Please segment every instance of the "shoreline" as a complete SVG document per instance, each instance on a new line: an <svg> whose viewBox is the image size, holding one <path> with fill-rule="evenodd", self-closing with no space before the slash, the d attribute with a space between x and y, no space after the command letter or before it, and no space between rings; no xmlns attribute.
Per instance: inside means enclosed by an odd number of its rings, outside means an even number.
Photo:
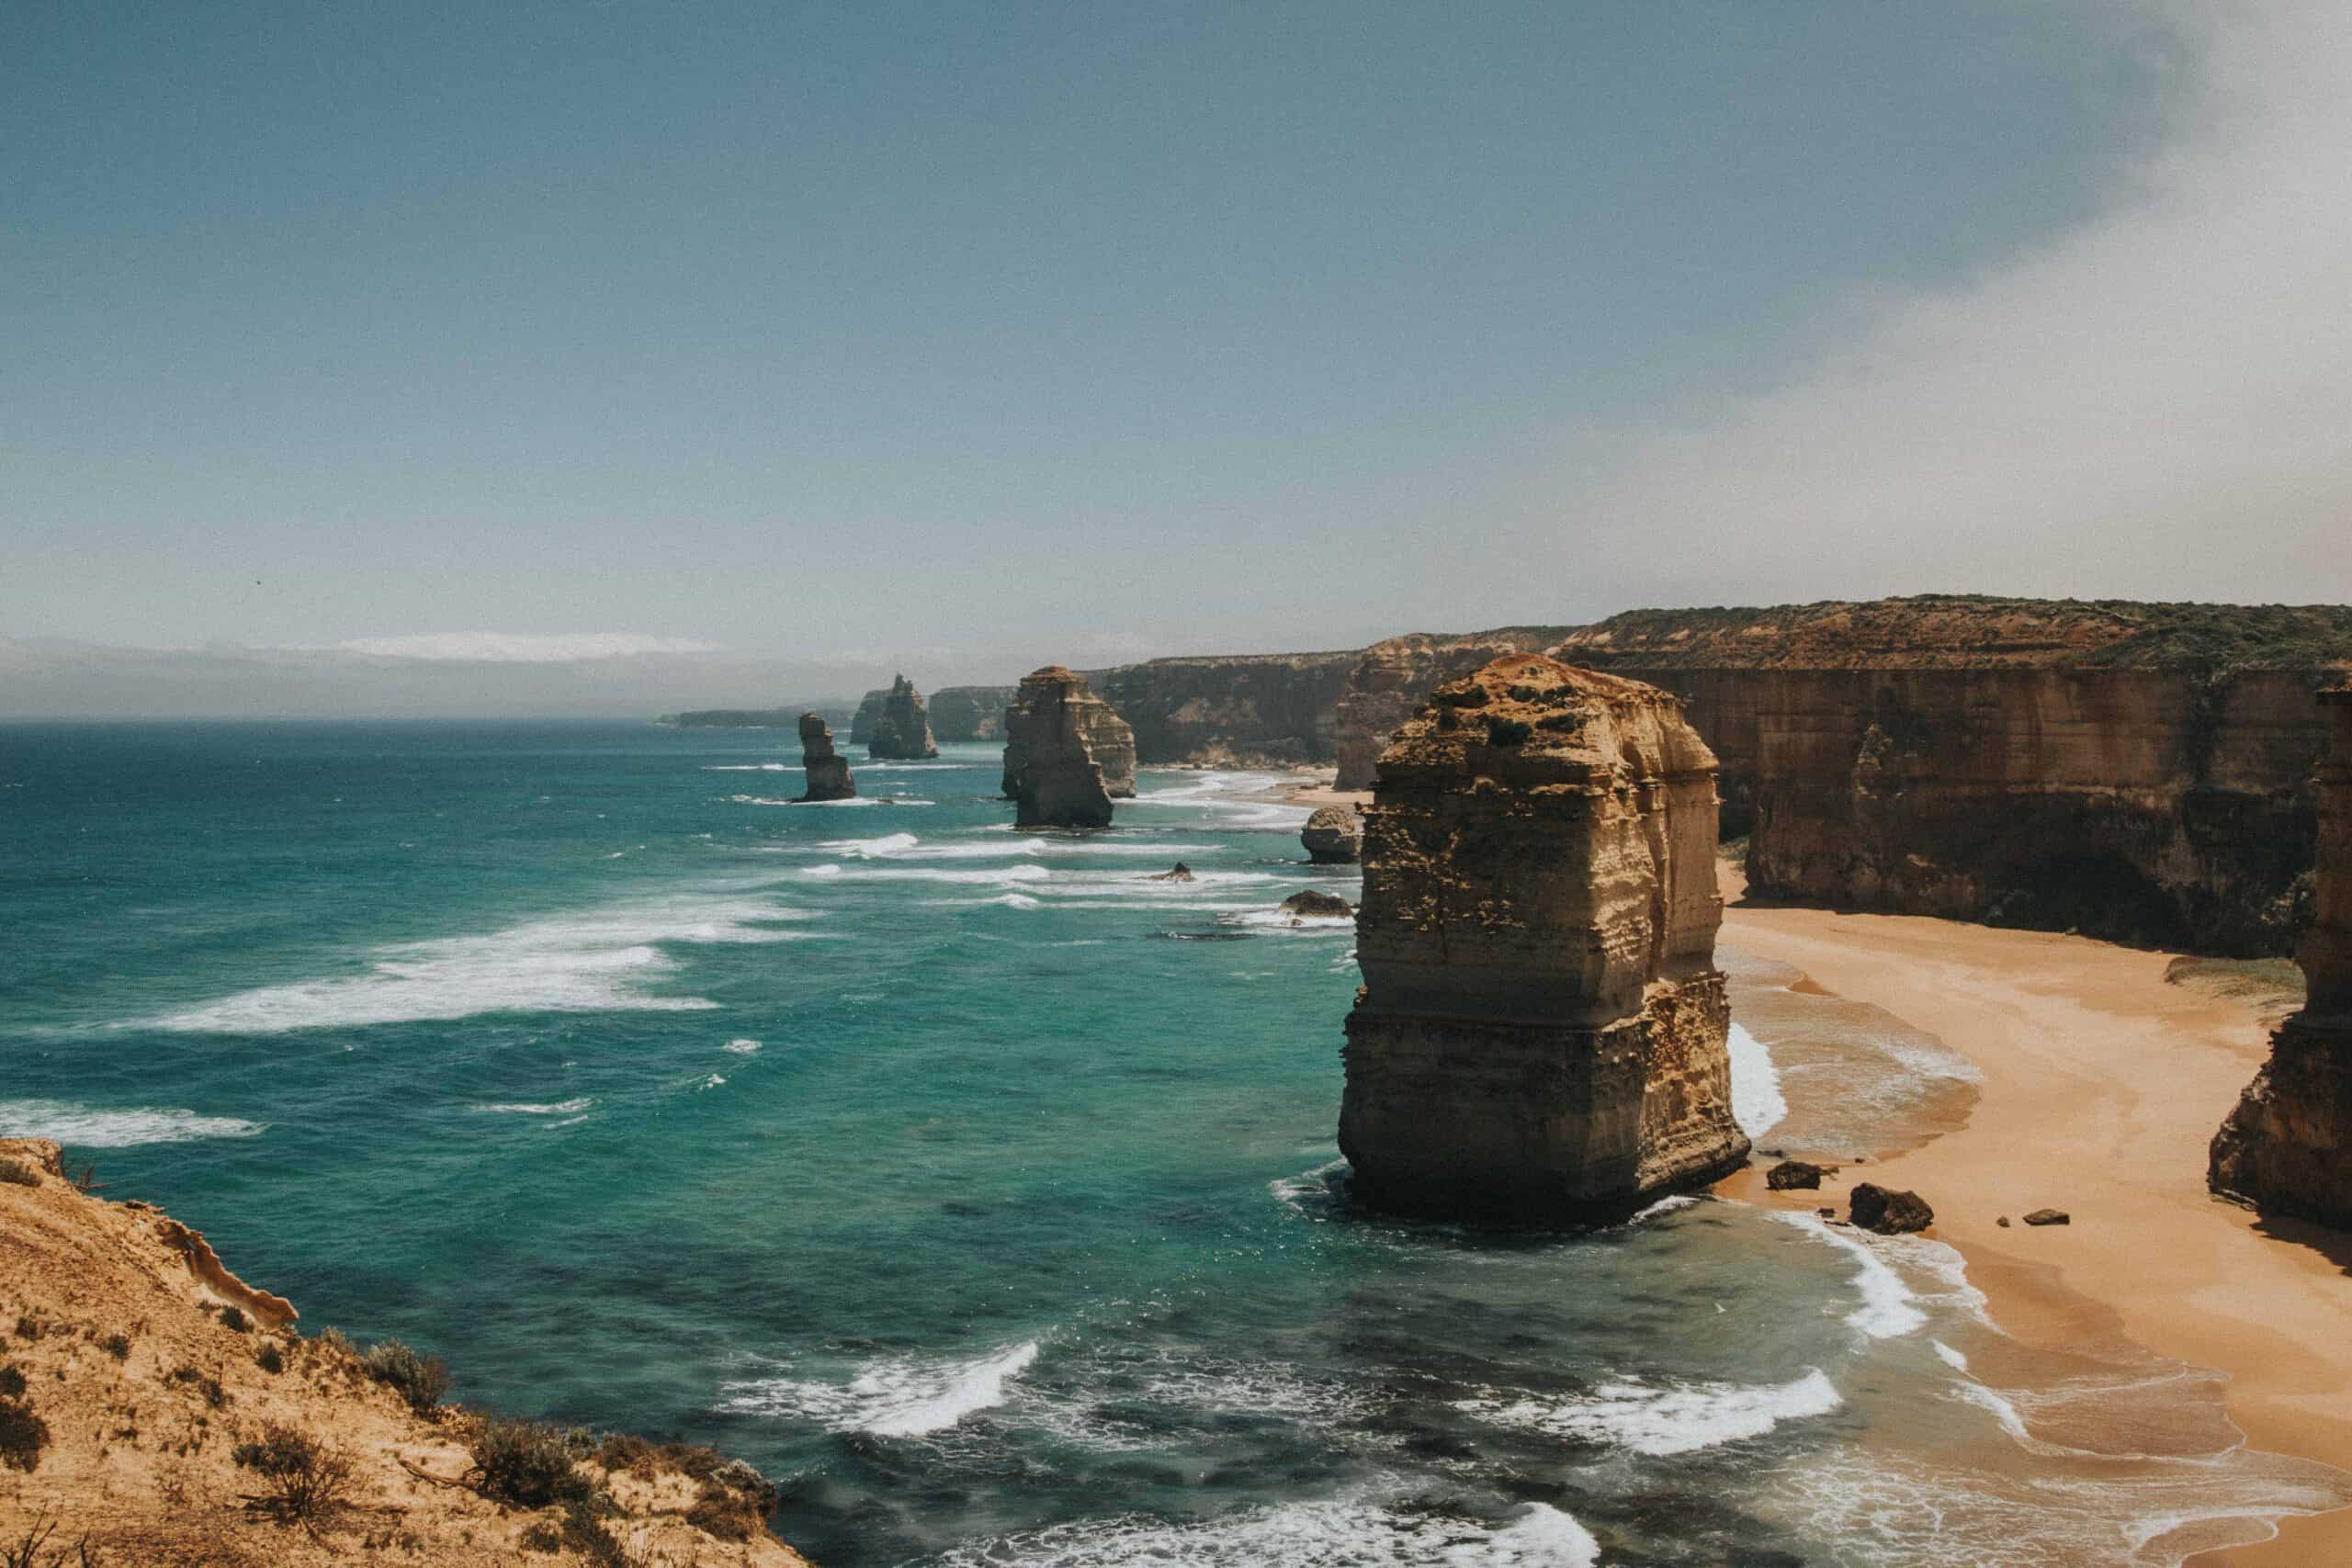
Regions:
<svg viewBox="0 0 2352 1568"><path fill-rule="evenodd" d="M2267 1032L2249 1002L2165 982L2170 953L2125 948L2076 936L1989 928L1930 919L1741 904L1745 878L1725 865L1724 942L1743 953L1793 967L1820 990L1882 1008L1968 1058L1983 1076L1968 1122L1912 1150L1878 1155L1814 1193L1768 1194L1754 1169L1727 1182L1744 1201L1811 1207L1860 1179L1916 1189L1938 1212L1930 1235L1958 1248L2003 1332L2030 1348L2074 1348L2095 1319L2145 1350L2227 1374L2225 1411L2253 1449L2352 1467L2352 1237L2258 1215L2212 1198L2204 1188L2207 1143L2267 1053ZM2274 1568L2352 1560L2352 1508L2279 1518L2271 1540L2190 1556L2197 1568ZM2029 1229L2019 1217L2044 1205L2070 1211L2071 1225Z"/></svg>

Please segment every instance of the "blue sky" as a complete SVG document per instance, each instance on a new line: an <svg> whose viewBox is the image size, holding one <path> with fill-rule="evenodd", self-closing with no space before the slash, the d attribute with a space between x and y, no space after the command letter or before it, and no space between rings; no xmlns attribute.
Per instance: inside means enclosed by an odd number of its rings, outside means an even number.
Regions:
<svg viewBox="0 0 2352 1568"><path fill-rule="evenodd" d="M2325 428L2279 430L2249 407L2199 417L2216 452L2212 481L2126 471L2180 446L2170 403L2125 423L2093 390L2133 345L2193 316L2310 301L2311 376L2336 375L2344 321L2324 312L2339 200L2320 190L2244 240L2256 277L2165 282L2162 220L2203 234L2225 203L2341 134L2302 74L2344 57L2333 7L1917 3L1634 5L20 6L0 18L0 631L129 643L311 643L479 631L644 636L860 649L982 677L1055 658L1356 644L1399 630L1580 619L1631 606L1948 589L2204 597L2342 597L2352 581L2292 558L2336 500ZM2274 559L2247 562L2246 421L2268 486L2291 448ZM2163 357L2185 380L2245 382L2201 336ZM2308 231L2311 265L2277 277Z"/></svg>

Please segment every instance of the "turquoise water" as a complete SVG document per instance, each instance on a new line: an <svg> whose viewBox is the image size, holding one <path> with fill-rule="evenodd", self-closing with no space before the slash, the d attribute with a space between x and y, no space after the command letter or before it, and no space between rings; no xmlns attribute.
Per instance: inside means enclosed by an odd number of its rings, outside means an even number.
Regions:
<svg viewBox="0 0 2352 1568"><path fill-rule="evenodd" d="M1499 1563L2173 1562L2165 1520L2326 1502L2326 1476L2230 1453L2225 1431L2157 1442L2142 1421L2129 1444L2026 1432L2032 1392L1982 1378L2004 1355L1949 1250L1917 1239L1879 1244L1726 1201L1680 1202L1591 1236L1485 1237L1351 1215L1338 1187L1339 1025L1357 982L1346 923L1289 928L1272 908L1303 886L1354 895L1353 872L1302 864L1297 810L1249 799L1263 777L1151 770L1111 832L1080 838L1013 834L990 747L950 747L938 763L858 764L868 804L791 807L802 778L775 734L588 725L0 726L0 1130L58 1135L121 1196L150 1199L207 1232L233 1269L361 1338L394 1334L449 1357L462 1400L723 1446L780 1482L779 1531L823 1563ZM1867 1132L1804 1097L1754 1047L1742 1055L1744 1115ZM2145 1379L2144 1367L2069 1368L2088 1393ZM1806 1049L1780 992L1783 1055ZM1145 881L1181 858L1198 882ZM1913 1080L1888 1056L1888 1104Z"/></svg>

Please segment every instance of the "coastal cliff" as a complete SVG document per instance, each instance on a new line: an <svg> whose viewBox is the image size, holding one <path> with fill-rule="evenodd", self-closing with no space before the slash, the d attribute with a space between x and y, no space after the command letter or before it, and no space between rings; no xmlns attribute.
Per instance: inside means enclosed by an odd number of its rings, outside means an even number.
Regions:
<svg viewBox="0 0 2352 1568"><path fill-rule="evenodd" d="M1132 728L1138 760L1148 766L1187 762L1253 766L1324 762L1335 756L1338 703L1358 655L1343 652L1170 658L1086 672L1091 684Z"/></svg>
<svg viewBox="0 0 2352 1568"><path fill-rule="evenodd" d="M1405 637L1366 649L1338 707L1342 787L1360 787L1398 716L1458 670L1533 639L1558 657L1657 684L1686 698L1688 717L1721 759L1724 832L1744 838L1755 896L2054 929L2244 956L2288 951L2312 863L2315 814L2311 769L2324 739L2309 695L2352 663L2352 610L1926 598L1754 609L1631 612L1583 628L1519 627L1457 637Z"/></svg>
<svg viewBox="0 0 2352 1568"><path fill-rule="evenodd" d="M806 1568L805 1561L766 1531L776 1494L754 1471L704 1450L618 1437L576 1440L555 1429L441 1404L441 1367L392 1343L361 1353L333 1331L310 1340L292 1331L293 1305L235 1278L198 1234L142 1202L105 1202L69 1181L54 1142L0 1139L0 1307L16 1325L0 1356L0 1551L25 1550L27 1563L269 1568L397 1560L461 1566L687 1562L723 1568Z"/></svg>
<svg viewBox="0 0 2352 1568"><path fill-rule="evenodd" d="M896 676L873 722L867 744L869 757L878 760L927 760L938 756L923 698L903 674Z"/></svg>
<svg viewBox="0 0 2352 1568"><path fill-rule="evenodd" d="M1090 688L1085 678L1061 666L1046 666L1023 678L1007 716L1002 785L1004 795L1015 801L1017 828L1102 828L1111 825L1114 810L1108 771L1095 750L1099 743L1125 762L1128 795L1133 795L1134 747L1124 722Z"/></svg>
<svg viewBox="0 0 2352 1568"><path fill-rule="evenodd" d="M934 736L943 742L1002 739L1004 716L1017 691L1015 686L961 686L941 688L933 693L930 702L930 718Z"/></svg>
<svg viewBox="0 0 2352 1568"><path fill-rule="evenodd" d="M829 726L820 715L810 712L799 716L798 731L803 750L803 762L807 783L801 802L819 802L855 797L854 781L846 760L838 754Z"/></svg>
<svg viewBox="0 0 2352 1568"><path fill-rule="evenodd" d="M2352 1230L2352 688L2323 692L2320 704L2332 718L2332 750L2321 773L2315 918L2301 941L2296 958L2307 979L2306 1004L2273 1032L2272 1054L2211 1144L2209 1181L2214 1190L2247 1199L2262 1209Z"/></svg>
<svg viewBox="0 0 2352 1568"><path fill-rule="evenodd" d="M1659 1193L1706 1183L1740 1165L1749 1147L1731 1116L1724 979L1712 954L1723 903L1714 885L1716 761L1668 694L1637 682L1516 653L1440 687L1381 756L1363 829L1364 884L1356 939L1365 985L1349 1019L1340 1140L1359 1201L1387 1212L1476 1222L1560 1224L1619 1218Z"/></svg>

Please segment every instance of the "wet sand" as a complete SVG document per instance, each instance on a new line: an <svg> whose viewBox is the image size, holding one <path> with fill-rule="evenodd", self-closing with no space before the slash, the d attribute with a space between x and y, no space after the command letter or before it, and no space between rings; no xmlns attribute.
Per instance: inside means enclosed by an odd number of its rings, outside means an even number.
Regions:
<svg viewBox="0 0 2352 1568"><path fill-rule="evenodd" d="M2074 1348L2095 1319L2152 1352L2228 1373L2227 1412L2254 1447L2352 1468L2352 1237L2288 1222L2270 1222L2212 1198L2204 1186L2208 1141L2267 1054L2266 1032L2247 1001L2165 983L2170 955L2049 933L2005 931L1944 920L1737 904L1743 882L1726 866L1724 942L1743 952L1796 968L1823 991L1883 1008L1967 1057L1982 1071L1981 1095L1962 1126L1912 1150L1848 1169L1822 1192L1770 1196L1843 1206L1843 1186L1866 1179L1917 1190L1937 1210L1934 1235L1960 1248L2001 1327L2030 1347ZM2301 1568L2352 1562L2352 1510L2281 1520L2276 1540L2192 1558L2202 1568ZM2027 1228L2021 1215L2046 1205L2070 1212L2071 1225ZM1743 1200L1767 1201L1760 1180L1736 1179Z"/></svg>

